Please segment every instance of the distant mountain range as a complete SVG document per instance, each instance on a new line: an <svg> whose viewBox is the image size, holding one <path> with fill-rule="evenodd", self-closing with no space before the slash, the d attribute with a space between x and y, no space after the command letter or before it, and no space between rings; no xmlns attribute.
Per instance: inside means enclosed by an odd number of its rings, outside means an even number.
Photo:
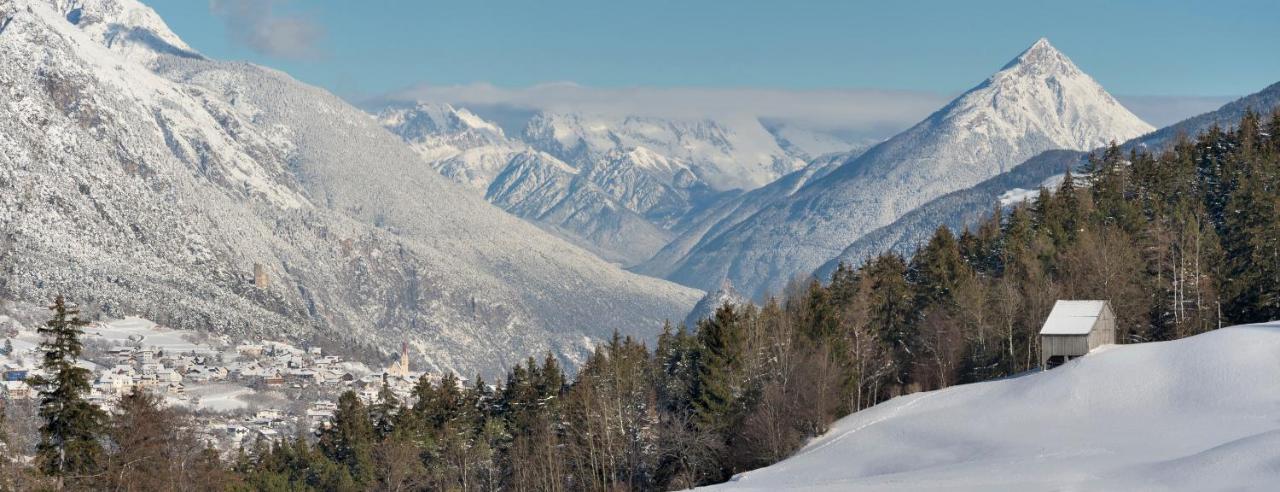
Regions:
<svg viewBox="0 0 1280 492"><path fill-rule="evenodd" d="M289 338L394 350L406 339L423 369L495 376L523 358L551 351L572 367L615 330L645 339L655 336L666 319L682 319L703 292L628 272L505 212L434 171L420 154L363 112L323 90L300 83L281 72L250 64L212 60L192 50L149 8L133 0L11 0L0 4L0 88L0 273L0 296L42 303L61 293L93 311L112 316L139 314L171 326L216 331L247 338ZM457 149L503 140L499 131L478 125L451 143Z"/></svg>
<svg viewBox="0 0 1280 492"><path fill-rule="evenodd" d="M416 102L391 104L378 111L378 121L405 140L441 174L475 189L492 203L615 262L631 266L649 259L693 221L689 219L716 203L764 185L805 166L815 152L834 148L847 151L857 146L828 135L765 123L754 117L680 118L576 112L536 111L519 120L516 134L508 135L497 122L486 120L469 109L446 104Z"/></svg>

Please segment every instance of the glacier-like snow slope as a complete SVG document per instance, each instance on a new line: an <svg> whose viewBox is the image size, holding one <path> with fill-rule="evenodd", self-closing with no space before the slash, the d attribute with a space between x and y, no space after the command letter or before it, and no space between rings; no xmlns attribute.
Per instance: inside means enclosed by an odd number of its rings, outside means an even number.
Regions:
<svg viewBox="0 0 1280 492"><path fill-rule="evenodd" d="M993 76L910 129L848 161L824 177L808 182L802 189L766 206L746 220L701 239L671 270L670 279L709 290L724 277L754 299L768 292L778 292L793 276L807 275L863 234L892 221L917 206L946 193L971 186L1011 168L1037 154L1050 149L1090 150L1114 140L1122 141L1150 131L1150 127L1119 104L1102 87L1042 38Z"/></svg>
<svg viewBox="0 0 1280 492"><path fill-rule="evenodd" d="M771 466L741 474L715 490L947 490L951 491L1036 490L1189 490L1275 490L1280 487L1280 378L1272 377L1280 372L1280 322L1227 328L1177 341L1104 347L1058 368L1011 379L958 386L942 390L899 397L842 419L790 458Z"/></svg>
<svg viewBox="0 0 1280 492"><path fill-rule="evenodd" d="M753 190L805 165L813 150L850 150L855 144L785 125L766 125L756 118L742 115L695 119L546 110L534 112L524 120L515 135L506 135L500 127L468 109L433 102L392 103L378 112L378 121L409 144L440 173L480 191L488 201L610 259L630 266L648 259L669 241L689 217L720 201L736 196L735 190Z"/></svg>
<svg viewBox="0 0 1280 492"><path fill-rule="evenodd" d="M502 211L430 169L419 155L365 113L322 90L301 83L280 72L251 64L211 60L187 48L148 7L133 0L0 0L0 218L0 296L43 303L57 293L106 316L141 315L169 326L305 341L317 339L391 350L407 339L423 369L493 376L525 357L553 352L572 366L615 329L646 339L656 335L665 319L682 319L702 292L628 272ZM266 274L266 287L255 287L252 274L257 263Z"/></svg>

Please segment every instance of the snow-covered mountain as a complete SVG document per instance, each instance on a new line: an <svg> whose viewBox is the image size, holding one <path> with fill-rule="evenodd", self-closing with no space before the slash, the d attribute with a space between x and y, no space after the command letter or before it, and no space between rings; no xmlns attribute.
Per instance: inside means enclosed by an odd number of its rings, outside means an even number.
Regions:
<svg viewBox="0 0 1280 492"><path fill-rule="evenodd" d="M921 204L949 192L971 186L1007 170L1041 152L1053 149L1090 150L1114 140L1124 140L1153 130L1131 113L1043 38L981 84L967 92L919 124L839 166L824 177L809 181L803 188L761 208L753 216L731 226L709 227L720 234L702 236L688 254L673 264L669 278L688 285L713 288L709 283L726 277L751 297L778 291L790 278L812 272L863 234L888 223Z"/></svg>
<svg viewBox="0 0 1280 492"><path fill-rule="evenodd" d="M753 216L768 205L782 201L798 191L810 182L822 178L848 160L857 156L858 150L822 156L811 161L806 167L785 176L763 187L732 197L724 199L686 219L689 224L679 228L682 232L648 260L631 269L644 274L664 278L673 275L684 259L704 238L717 237Z"/></svg>
<svg viewBox="0 0 1280 492"><path fill-rule="evenodd" d="M390 349L407 339L426 369L495 374L506 364L549 351L572 364L616 329L647 339L657 333L665 319L681 319L702 292L630 273L512 216L429 169L417 153L365 113L326 92L259 65L211 60L190 50L149 8L133 0L0 0L0 6L0 194L0 296L44 303L57 292L108 316L139 314L171 326L255 336L337 340L352 345ZM501 138L478 125L474 138ZM428 123L404 120L406 128Z"/></svg>
<svg viewBox="0 0 1280 492"><path fill-rule="evenodd" d="M782 125L766 125L753 116L689 119L544 110L531 113L511 136L470 110L445 104L416 102L391 104L378 112L379 121L415 148L438 172L481 191L487 200L616 262L632 265L648 259L676 235L691 216L744 190L756 189L804 166L814 150L849 149L855 145L826 135Z"/></svg>
<svg viewBox="0 0 1280 492"><path fill-rule="evenodd" d="M909 256L930 238L939 225L945 225L954 231L976 226L978 222L990 215L997 201L1007 207L1034 193L1043 185L1051 189L1060 183L1064 169L1071 168L1078 173L1088 172L1088 152L1053 149L1037 155L1010 170L969 188L946 194L920 206L891 223L876 229L857 239L836 257L819 268L814 274L817 278L828 279L840 262L857 265L878 254L890 251ZM1280 108L1280 82L1224 105L1216 110L1195 116L1120 144L1120 148L1126 153L1132 149L1157 153L1170 149L1179 135L1193 136L1208 130L1211 126L1230 127L1238 123L1247 110L1251 110L1265 115Z"/></svg>
<svg viewBox="0 0 1280 492"><path fill-rule="evenodd" d="M1031 490L1273 490L1280 485L1280 431L1273 416L1280 405L1280 381L1260 375L1280 372L1280 322L1227 328L1176 341L1105 347L1050 371L899 397L842 419L792 457L774 465L741 474L712 490L947 490L956 491Z"/></svg>

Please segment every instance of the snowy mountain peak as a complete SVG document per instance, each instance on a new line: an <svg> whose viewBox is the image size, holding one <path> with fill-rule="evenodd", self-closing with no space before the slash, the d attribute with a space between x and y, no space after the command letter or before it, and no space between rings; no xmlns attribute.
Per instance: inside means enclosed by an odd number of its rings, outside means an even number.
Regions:
<svg viewBox="0 0 1280 492"><path fill-rule="evenodd" d="M145 63L152 61L159 53L190 57L201 56L177 36L153 9L135 0L52 0L52 6L69 22L78 27L96 41L106 47L121 54L129 60Z"/></svg>
<svg viewBox="0 0 1280 492"><path fill-rule="evenodd" d="M458 108L446 103L419 102L410 106L386 108L378 114L379 122L404 138L412 141L432 136L470 132L477 132L492 137L493 141L506 139L501 127L487 121L464 108Z"/></svg>
<svg viewBox="0 0 1280 492"><path fill-rule="evenodd" d="M921 125L903 134L908 135L922 131L933 136L963 135L965 133L937 132L943 127L976 129L976 135L1012 144L1029 136L1050 140L1049 148L1086 150L1100 146L1115 138L1128 138L1152 131L1152 127L1127 110L1097 82L1081 70L1065 55L1052 46L1047 39L1041 38L984 82L961 96Z"/></svg>
<svg viewBox="0 0 1280 492"><path fill-rule="evenodd" d="M1035 43L1004 66L991 78L1012 77L1041 79L1054 76L1063 77L1088 77L1064 54L1051 45L1046 38L1042 38Z"/></svg>

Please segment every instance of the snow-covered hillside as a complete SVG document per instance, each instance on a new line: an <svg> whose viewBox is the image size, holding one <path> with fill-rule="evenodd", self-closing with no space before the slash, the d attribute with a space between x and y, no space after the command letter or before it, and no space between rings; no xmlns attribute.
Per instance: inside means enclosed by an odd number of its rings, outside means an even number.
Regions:
<svg viewBox="0 0 1280 492"><path fill-rule="evenodd" d="M441 174L479 190L488 201L612 260L631 266L652 257L696 214L737 194L733 191L756 189L804 166L814 150L849 150L855 145L833 137L783 125L765 126L757 117L679 118L544 110L531 113L511 134L470 110L446 104L417 102L392 104L378 111L379 122L408 143Z"/></svg>
<svg viewBox="0 0 1280 492"><path fill-rule="evenodd" d="M759 212L732 226L704 227L719 234L703 236L684 258L674 262L669 279L710 290L721 278L728 278L747 295L757 297L768 291L778 292L795 275L805 275L832 258L861 235L890 222L919 205L951 191L966 188L1009 169L1043 151L1054 149L1086 150L1149 132L1152 128L1124 108L1098 84L1043 38L987 80L912 128L850 160L822 178L810 181L801 190L761 207Z"/></svg>
<svg viewBox="0 0 1280 492"><path fill-rule="evenodd" d="M1118 490L1275 490L1280 484L1280 377L1280 322L1227 328L1178 341L1106 347L1051 371L899 397L838 421L828 433L814 440L794 456L772 466L741 474L715 490Z"/></svg>
<svg viewBox="0 0 1280 492"><path fill-rule="evenodd" d="M426 369L495 375L510 362L550 351L572 364L617 328L645 339L656 334L665 319L680 319L703 293L628 272L508 214L428 168L419 155L362 111L328 93L261 66L212 60L189 50L149 8L133 0L0 0L0 6L0 210L0 296L43 303L58 293L108 317L136 313L172 327L266 336L349 341L390 350L407 338Z"/></svg>

